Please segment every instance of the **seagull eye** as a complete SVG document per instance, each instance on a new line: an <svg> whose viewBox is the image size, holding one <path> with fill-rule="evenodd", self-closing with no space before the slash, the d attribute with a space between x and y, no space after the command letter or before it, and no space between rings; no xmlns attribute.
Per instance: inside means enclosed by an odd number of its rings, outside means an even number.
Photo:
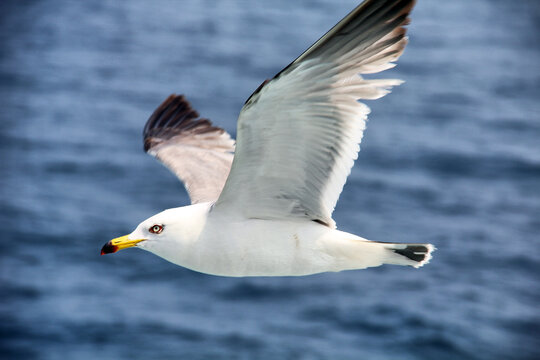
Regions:
<svg viewBox="0 0 540 360"><path fill-rule="evenodd" d="M148 231L151 233L158 234L159 234L163 231L163 227L164 226L155 224L151 227L150 227Z"/></svg>

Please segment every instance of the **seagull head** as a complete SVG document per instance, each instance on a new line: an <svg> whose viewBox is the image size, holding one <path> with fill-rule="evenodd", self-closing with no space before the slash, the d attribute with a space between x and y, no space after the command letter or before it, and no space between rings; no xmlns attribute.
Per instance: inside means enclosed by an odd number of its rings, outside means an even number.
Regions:
<svg viewBox="0 0 540 360"><path fill-rule="evenodd" d="M159 256L166 258L165 254L170 254L181 250L182 246L194 240L196 240L205 223L210 204L199 204L182 207L169 209L159 213L141 222L132 233L111 240L104 245L101 250L101 255L114 253L120 250L132 247L137 247L152 252Z"/></svg>

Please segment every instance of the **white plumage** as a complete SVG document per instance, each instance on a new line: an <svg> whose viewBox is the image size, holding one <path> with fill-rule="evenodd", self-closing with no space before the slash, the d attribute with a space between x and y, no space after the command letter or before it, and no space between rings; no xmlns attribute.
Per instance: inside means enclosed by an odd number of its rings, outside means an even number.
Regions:
<svg viewBox="0 0 540 360"><path fill-rule="evenodd" d="M406 45L405 28L414 0L369 0L362 3L312 46L271 80L263 83L246 102L239 116L236 149L233 141L225 131L200 118L183 96L172 95L154 112L144 129L145 149L171 169L185 183L193 205L164 211L144 221L129 235L113 240L104 246L102 253L109 253L126 247L138 246L176 264L198 271L223 276L256 276L305 275L319 272L366 268L386 263L418 267L428 262L434 247L429 244L405 244L374 242L336 229L332 213L358 153L369 110L367 106L357 100L381 98L402 81L393 79L364 80L360 74L375 73L392 67Z"/></svg>
<svg viewBox="0 0 540 360"><path fill-rule="evenodd" d="M216 209L231 207L247 216L265 219L279 219L297 217L320 221L333 227L332 213L358 153L369 108L356 100L383 96L386 88L399 83L399 80L364 80L354 74L355 79L342 78L334 63L321 60L308 60L266 85L257 96L254 104L247 103L239 116L237 149L231 173L216 205Z"/></svg>

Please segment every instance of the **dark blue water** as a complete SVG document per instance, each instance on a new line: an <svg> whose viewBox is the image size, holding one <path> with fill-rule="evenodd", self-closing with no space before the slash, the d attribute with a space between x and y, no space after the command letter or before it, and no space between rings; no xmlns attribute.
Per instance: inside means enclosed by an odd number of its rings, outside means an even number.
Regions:
<svg viewBox="0 0 540 360"><path fill-rule="evenodd" d="M293 278L221 278L190 272L140 250L127 250L112 256L99 257L99 249L108 239L130 232L140 221L165 208L188 204L184 188L166 169L142 151L141 129L154 108L170 93L185 93L200 112L235 135L236 116L244 101L261 82L281 69L357 4L353 0L304 2L124 1L5 1L0 2L0 155L1 244L0 358L8 359L540 359L540 7L538 1L420 1L412 15L409 45L397 67L383 76L403 78L407 82L383 99L369 103L373 110L359 156L334 215L339 227L373 240L434 243L438 249L431 264L419 270L388 266L367 270Z"/></svg>

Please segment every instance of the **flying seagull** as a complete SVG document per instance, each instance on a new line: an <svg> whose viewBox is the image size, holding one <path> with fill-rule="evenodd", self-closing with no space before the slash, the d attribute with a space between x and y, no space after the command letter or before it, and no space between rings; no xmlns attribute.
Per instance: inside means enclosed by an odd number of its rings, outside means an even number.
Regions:
<svg viewBox="0 0 540 360"><path fill-rule="evenodd" d="M199 272L224 276L298 276L330 271L360 269L388 264L420 267L429 261L434 247L430 244L378 242L337 230L332 213L359 151L369 108L358 100L381 98L402 81L394 79L364 79L361 74L375 73L391 68L402 53L407 42L405 27L415 0L365 0L302 54L270 80L265 81L246 101L238 118L236 147L229 134L198 114L183 96L171 95L152 114L143 131L145 151L162 162L183 182L191 200L191 205L166 210L140 223L132 233L109 241L101 250L102 255L130 247L137 247L151 252L173 263Z"/></svg>

